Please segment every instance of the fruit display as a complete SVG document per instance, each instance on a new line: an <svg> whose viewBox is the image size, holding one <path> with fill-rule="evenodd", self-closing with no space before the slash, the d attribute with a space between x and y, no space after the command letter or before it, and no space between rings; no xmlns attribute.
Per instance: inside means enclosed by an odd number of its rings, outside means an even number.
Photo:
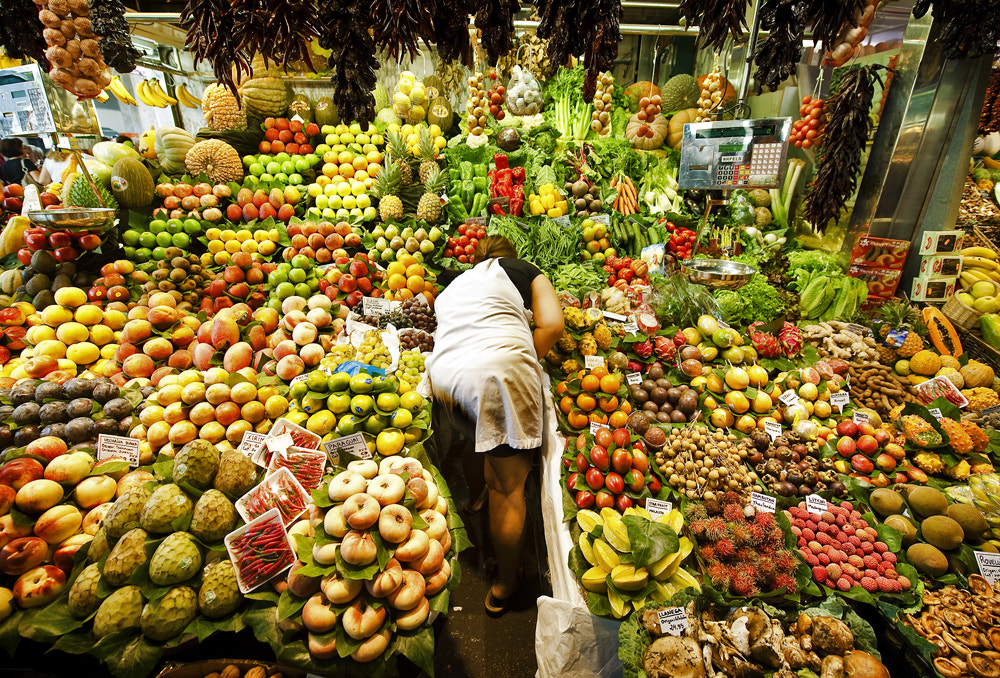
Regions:
<svg viewBox="0 0 1000 678"><path fill-rule="evenodd" d="M334 342L335 334L343 324L343 318L334 318L339 315L329 296L317 293L307 298L295 295L284 298L280 306L280 320L274 312L268 314L270 319L264 329L273 360L275 373L281 380L290 381L304 372L308 368L317 366Z"/></svg>
<svg viewBox="0 0 1000 678"><path fill-rule="evenodd" d="M53 304L55 293L64 287L89 287L90 276L86 273L78 270L75 262L71 260L60 261L48 250L40 250L23 259L20 255L18 260L25 266L20 271L20 284L14 285L14 281L7 284L14 287L12 298L16 301L26 301L40 311Z"/></svg>
<svg viewBox="0 0 1000 678"><path fill-rule="evenodd" d="M736 448L735 436L721 431L710 433L705 426L698 425L681 428L671 428L669 434L662 427L650 425L643 437L653 452L654 464L667 485L688 498L701 498L718 501L721 494L731 492L738 494L747 494L757 480L755 472L749 470L742 464Z"/></svg>
<svg viewBox="0 0 1000 678"><path fill-rule="evenodd" d="M834 458L826 456L819 443L793 434L779 436L772 440L768 434L759 431L740 440L737 445L738 454L756 473L759 484L765 491L784 497L801 497L829 490L835 497L844 498L848 495L846 486L839 478ZM842 426L853 422L841 422Z"/></svg>

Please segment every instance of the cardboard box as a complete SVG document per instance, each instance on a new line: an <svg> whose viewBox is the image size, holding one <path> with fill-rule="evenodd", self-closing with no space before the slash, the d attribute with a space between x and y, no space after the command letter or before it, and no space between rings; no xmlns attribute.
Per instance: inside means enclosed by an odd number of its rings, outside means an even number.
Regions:
<svg viewBox="0 0 1000 678"><path fill-rule="evenodd" d="M922 234L920 248L918 254L923 255L948 254L959 252L962 248L965 235L964 231L959 230L957 231L929 231Z"/></svg>
<svg viewBox="0 0 1000 678"><path fill-rule="evenodd" d="M888 269L854 265L849 265L847 275L864 280L868 287L869 299L880 298L887 299L893 297L898 286L902 271Z"/></svg>
<svg viewBox="0 0 1000 678"><path fill-rule="evenodd" d="M850 264L874 268L885 268L895 270L902 270L906 260L911 245L910 241L876 238L866 236L858 239L855 243L852 250Z"/></svg>
<svg viewBox="0 0 1000 678"><path fill-rule="evenodd" d="M954 294L957 286L957 278L933 278L919 277L913 279L910 299L913 301L934 302L944 302L949 297Z"/></svg>
<svg viewBox="0 0 1000 678"><path fill-rule="evenodd" d="M919 270L919 277L930 278L953 278L958 277L962 270L963 258L961 255L932 255L922 257Z"/></svg>

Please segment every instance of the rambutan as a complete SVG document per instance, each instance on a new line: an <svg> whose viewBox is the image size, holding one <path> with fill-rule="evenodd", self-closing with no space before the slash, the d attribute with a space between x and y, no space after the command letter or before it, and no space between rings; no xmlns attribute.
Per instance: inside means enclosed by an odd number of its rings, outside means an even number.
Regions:
<svg viewBox="0 0 1000 678"><path fill-rule="evenodd" d="M690 523L694 521L698 521L703 520L709 516L703 505L700 503L691 502L688 506L685 513L686 522Z"/></svg>
<svg viewBox="0 0 1000 678"><path fill-rule="evenodd" d="M725 537L727 533L726 525L720 518L712 518L704 522L705 530L705 538L712 542L717 541Z"/></svg>
<svg viewBox="0 0 1000 678"><path fill-rule="evenodd" d="M756 523L750 523L747 528L748 536L748 542L752 545L762 545L767 541L768 533L763 527Z"/></svg>
<svg viewBox="0 0 1000 678"><path fill-rule="evenodd" d="M688 521L688 525L693 535L697 538L701 538L705 533L705 521L701 520L696 520L694 521Z"/></svg>
<svg viewBox="0 0 1000 678"><path fill-rule="evenodd" d="M726 521L733 522L744 520L743 510L742 507L737 504L726 503L723 508L723 516Z"/></svg>
<svg viewBox="0 0 1000 678"><path fill-rule="evenodd" d="M779 527L775 526L766 532L764 542L768 542L777 545L784 545L785 534Z"/></svg>
<svg viewBox="0 0 1000 678"><path fill-rule="evenodd" d="M725 505L730 505L734 504L738 505L742 504L740 496L735 492L730 490L730 491L725 492L722 496L721 502ZM742 505L740 508L742 514Z"/></svg>
<svg viewBox="0 0 1000 678"><path fill-rule="evenodd" d="M792 572L797 567L799 562L792 552L787 550L780 550L774 555L773 560L779 572L788 573Z"/></svg>
<svg viewBox="0 0 1000 678"><path fill-rule="evenodd" d="M762 588L770 587L779 573L773 559L758 559L755 564L755 579Z"/></svg>
<svg viewBox="0 0 1000 678"><path fill-rule="evenodd" d="M699 548L699 554L702 559L707 562L712 562L715 558L715 551L711 545L704 545Z"/></svg>
<svg viewBox="0 0 1000 678"><path fill-rule="evenodd" d="M742 565L757 565L761 559L760 560L758 553L752 548L748 547L738 548L735 554L735 560Z"/></svg>
<svg viewBox="0 0 1000 678"><path fill-rule="evenodd" d="M715 554L719 557L725 559L731 559L736 553L736 549L732 541L728 539L721 539L714 544Z"/></svg>
<svg viewBox="0 0 1000 678"><path fill-rule="evenodd" d="M758 525L764 528L769 528L775 524L774 514L763 511L758 511L755 515L753 520Z"/></svg>
<svg viewBox="0 0 1000 678"><path fill-rule="evenodd" d="M783 587L785 588L787 593L794 593L797 589L797 583L796 578L788 574L779 574L775 579L773 588L776 589Z"/></svg>
<svg viewBox="0 0 1000 678"><path fill-rule="evenodd" d="M759 591L754 580L753 576L740 571L733 576L731 582L731 589L734 594L745 597L751 597L757 595Z"/></svg>
<svg viewBox="0 0 1000 678"><path fill-rule="evenodd" d="M731 522L728 527L728 534L729 536L737 547L747 546L752 544L747 525L741 521L740 522Z"/></svg>
<svg viewBox="0 0 1000 678"><path fill-rule="evenodd" d="M720 563L714 563L707 569L707 574L713 586L720 591L727 591L730 585L730 573L727 567Z"/></svg>
<svg viewBox="0 0 1000 678"><path fill-rule="evenodd" d="M719 503L719 502L713 499L706 499L702 504L705 510L709 516L716 516L722 513L722 508Z"/></svg>

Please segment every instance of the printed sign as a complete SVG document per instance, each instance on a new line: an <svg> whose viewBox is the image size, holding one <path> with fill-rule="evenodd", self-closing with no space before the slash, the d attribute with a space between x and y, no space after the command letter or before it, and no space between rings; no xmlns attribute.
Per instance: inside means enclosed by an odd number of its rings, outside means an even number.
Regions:
<svg viewBox="0 0 1000 678"><path fill-rule="evenodd" d="M252 460L254 456L259 450L266 439L268 435L247 431L244 435L237 449L237 451Z"/></svg>
<svg viewBox="0 0 1000 678"><path fill-rule="evenodd" d="M626 383L629 385L640 385L643 380L640 372L634 372L626 375Z"/></svg>
<svg viewBox="0 0 1000 678"><path fill-rule="evenodd" d="M940 419L944 416L940 408L928 408L928 412L936 418Z"/></svg>
<svg viewBox="0 0 1000 678"><path fill-rule="evenodd" d="M290 383L290 387L298 383L302 382L306 380L308 376L307 374L302 374L293 378Z"/></svg>
<svg viewBox="0 0 1000 678"><path fill-rule="evenodd" d="M333 462L333 455L337 454L339 464L339 451L343 451L352 456L359 459L371 459L371 453L365 440L364 434L359 432L323 443L322 446L324 450Z"/></svg>
<svg viewBox="0 0 1000 678"><path fill-rule="evenodd" d="M363 311L364 315L372 315L377 316L391 312L393 310L394 302L385 298L363 297L362 302Z"/></svg>
<svg viewBox="0 0 1000 678"><path fill-rule="evenodd" d="M785 405L790 406L797 403L799 399L799 397L794 390L786 390L779 397L779 401Z"/></svg>
<svg viewBox="0 0 1000 678"><path fill-rule="evenodd" d="M610 218L608 214L598 214L588 217L596 224L602 224L606 225L606 226L610 224Z"/></svg>
<svg viewBox="0 0 1000 678"><path fill-rule="evenodd" d="M603 357L594 355L595 356L584 356L586 369L593 369L597 367L605 367L605 361Z"/></svg>
<svg viewBox="0 0 1000 678"><path fill-rule="evenodd" d="M654 520L663 515L670 513L672 509L672 503L665 501L649 498L646 502L645 508L650 514L653 520Z"/></svg>
<svg viewBox="0 0 1000 678"><path fill-rule="evenodd" d="M139 466L140 450L140 439L103 434L99 434L97 445L97 460L101 461L111 458L116 458L128 461L130 468Z"/></svg>
<svg viewBox="0 0 1000 678"><path fill-rule="evenodd" d="M682 607L673 607L657 611L657 618L660 625L661 633L677 636L681 635L688 627L688 620L686 610Z"/></svg>
<svg viewBox="0 0 1000 678"><path fill-rule="evenodd" d="M816 494L811 494L806 497L806 508L809 513L821 514L827 510L828 503L826 499Z"/></svg>
<svg viewBox="0 0 1000 678"><path fill-rule="evenodd" d="M771 437L772 441L781 435L782 435L782 428L781 424L775 421L765 421L764 429L765 433Z"/></svg>
<svg viewBox="0 0 1000 678"><path fill-rule="evenodd" d="M467 225L485 226L487 225L488 217L484 216L478 216L476 217L472 217L466 218L464 223Z"/></svg>
<svg viewBox="0 0 1000 678"><path fill-rule="evenodd" d="M776 513L777 498L752 491L751 496L750 504L758 510L769 513Z"/></svg>
<svg viewBox="0 0 1000 678"><path fill-rule="evenodd" d="M625 322L628 316L620 314L607 311L603 311L603 316L608 319L619 322Z"/></svg>
<svg viewBox="0 0 1000 678"><path fill-rule="evenodd" d="M608 429L609 427L608 425L602 424L595 422L591 422L589 426L589 430L592 435L596 434L597 431L601 429Z"/></svg>
<svg viewBox="0 0 1000 678"><path fill-rule="evenodd" d="M630 322L623 323L623 329L626 334L636 334L639 332L637 323L633 321L628 321Z"/></svg>
<svg viewBox="0 0 1000 678"><path fill-rule="evenodd" d="M855 411L853 414L853 422L856 424L865 423L869 422L870 418L868 413L859 411Z"/></svg>
<svg viewBox="0 0 1000 678"><path fill-rule="evenodd" d="M975 558L979 567L980 573L990 584L995 586L1000 580L1000 554L997 554L988 552L974 551Z"/></svg>
<svg viewBox="0 0 1000 678"><path fill-rule="evenodd" d="M839 412L843 414L843 409L850 401L850 396L848 392L842 391L835 393L831 393L830 400L831 405L837 407Z"/></svg>

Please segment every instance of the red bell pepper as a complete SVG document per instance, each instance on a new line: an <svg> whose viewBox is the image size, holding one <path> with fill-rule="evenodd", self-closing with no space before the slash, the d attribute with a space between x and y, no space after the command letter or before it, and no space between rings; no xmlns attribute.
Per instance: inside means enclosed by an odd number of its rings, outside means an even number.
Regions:
<svg viewBox="0 0 1000 678"><path fill-rule="evenodd" d="M507 154L499 153L494 155L494 163L497 169L497 170L508 169L509 167Z"/></svg>
<svg viewBox="0 0 1000 678"><path fill-rule="evenodd" d="M515 183L521 184L525 183L526 175L524 167L516 167L512 169L513 177Z"/></svg>

